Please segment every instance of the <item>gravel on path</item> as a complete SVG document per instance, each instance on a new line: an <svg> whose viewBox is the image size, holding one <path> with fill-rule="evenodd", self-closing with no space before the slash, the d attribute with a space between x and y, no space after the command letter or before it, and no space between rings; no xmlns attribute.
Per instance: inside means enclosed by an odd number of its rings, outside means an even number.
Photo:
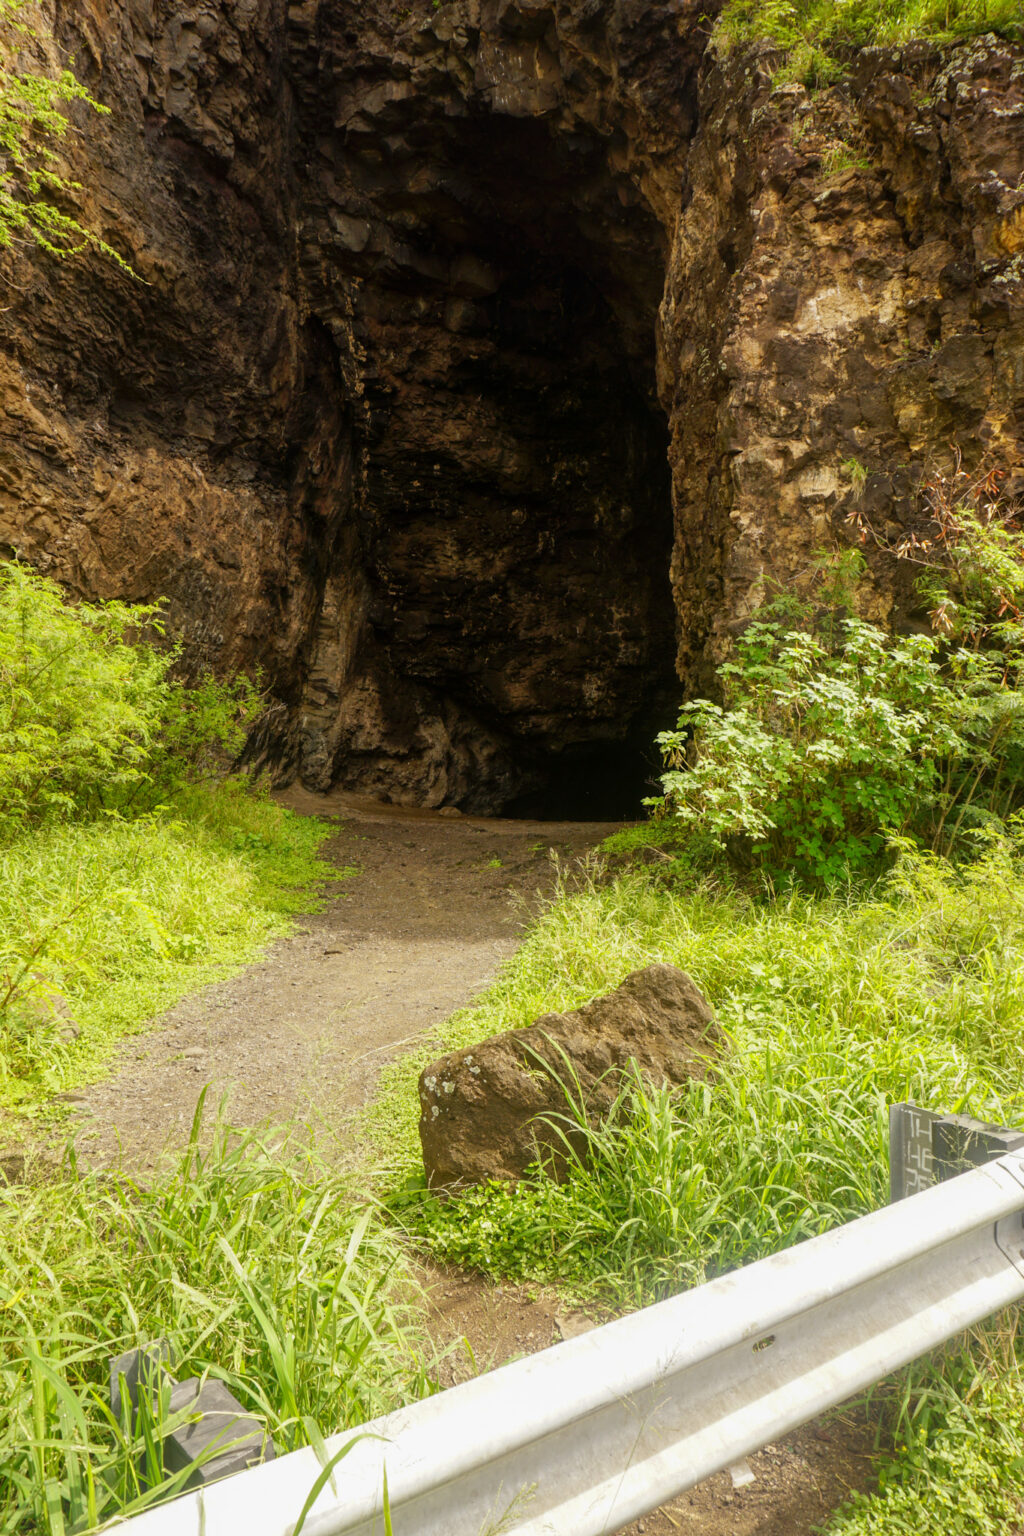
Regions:
<svg viewBox="0 0 1024 1536"><path fill-rule="evenodd" d="M140 1172L184 1144L200 1091L209 1083L208 1105L224 1099L230 1123L249 1126L296 1120L339 1132L349 1114L371 1097L380 1067L491 985L502 961L512 953L530 910L553 885L552 849L567 859L583 854L614 828L610 825L485 819L387 806L338 792L321 797L293 787L275 798L301 813L341 818L323 856L359 872L329 897L323 912L303 918L294 933L270 946L265 957L231 979L208 986L164 1014L150 1031L122 1043L111 1075L76 1096L77 1139L82 1156L93 1165L121 1163Z"/></svg>

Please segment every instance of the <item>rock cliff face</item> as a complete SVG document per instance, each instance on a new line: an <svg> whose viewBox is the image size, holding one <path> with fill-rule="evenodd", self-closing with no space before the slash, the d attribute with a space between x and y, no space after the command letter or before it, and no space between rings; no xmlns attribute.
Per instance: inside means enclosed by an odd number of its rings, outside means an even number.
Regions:
<svg viewBox="0 0 1024 1536"><path fill-rule="evenodd" d="M1024 53L990 39L952 51L862 52L844 84L819 93L773 84L769 53L711 57L705 6L689 0L201 0L61 0L50 21L111 118L77 118L73 152L84 219L129 257L143 281L131 281L93 255L61 265L39 255L7 263L0 370L0 539L84 596L167 597L193 668L262 665L275 700L258 745L287 773L428 804L583 809L615 811L640 790L644 745L687 689L702 687L768 574L795 580L855 505L892 530L913 521L922 466L985 447L1015 471L1024 439ZM894 597L880 576L871 601L884 616Z"/></svg>

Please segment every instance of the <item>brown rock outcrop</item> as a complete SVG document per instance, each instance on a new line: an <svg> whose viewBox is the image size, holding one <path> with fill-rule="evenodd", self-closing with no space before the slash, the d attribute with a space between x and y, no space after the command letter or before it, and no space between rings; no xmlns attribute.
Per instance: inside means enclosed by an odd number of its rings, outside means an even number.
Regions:
<svg viewBox="0 0 1024 1536"><path fill-rule="evenodd" d="M707 6L685 0L218 0L88 0L50 10L60 41L113 117L97 120L76 107L71 154L83 219L126 254L146 282L132 283L95 255L62 265L41 254L4 255L0 335L0 549L15 549L85 597L167 598L192 669L262 665L276 701L258 746L282 772L422 803L481 810L513 805L621 811L642 789L644 743L708 677L769 576L796 582L855 507L895 534L915 522L920 474L960 443L970 460L986 449L1019 474L1024 443L1024 49L990 38L950 48L863 49L843 82L820 92L775 83L773 54L708 50ZM869 599L874 616L914 615L881 565Z"/></svg>
<svg viewBox="0 0 1024 1536"><path fill-rule="evenodd" d="M704 1076L722 1038L709 1006L690 978L671 964L655 964L631 974L612 992L570 1013L544 1015L528 1027L491 1038L467 1050L451 1053L428 1066L419 1078L420 1134L428 1183L433 1189L519 1176L544 1147L558 1153L564 1135L579 1145L567 1116L566 1089L585 1108L592 1125L606 1117L623 1085L623 1074L632 1061L650 1082L680 1084L690 1078Z"/></svg>

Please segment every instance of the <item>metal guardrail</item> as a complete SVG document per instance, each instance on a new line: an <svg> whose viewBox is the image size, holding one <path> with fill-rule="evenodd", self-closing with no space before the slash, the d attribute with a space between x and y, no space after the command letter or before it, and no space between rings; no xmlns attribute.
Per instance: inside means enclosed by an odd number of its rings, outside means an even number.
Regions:
<svg viewBox="0 0 1024 1536"><path fill-rule="evenodd" d="M394 1536L605 1536L792 1429L1024 1295L1024 1153L1012 1154L718 1279L327 1441L331 1457L348 1447L305 1515L302 1536L382 1536L385 1477ZM287 1455L123 1522L117 1536L292 1536L322 1467L309 1449Z"/></svg>

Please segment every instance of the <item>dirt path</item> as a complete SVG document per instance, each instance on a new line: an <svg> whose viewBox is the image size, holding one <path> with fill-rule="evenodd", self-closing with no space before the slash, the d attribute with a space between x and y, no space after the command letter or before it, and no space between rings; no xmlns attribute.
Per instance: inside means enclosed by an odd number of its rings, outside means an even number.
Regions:
<svg viewBox="0 0 1024 1536"><path fill-rule="evenodd" d="M111 1076L77 1096L80 1148L91 1163L106 1164L120 1158L139 1171L153 1166L162 1151L180 1146L187 1135L200 1087L209 1082L212 1102L225 1094L232 1123L252 1125L269 1120L319 1120L330 1131L371 1095L381 1065L490 985L502 960L512 953L529 908L553 882L552 848L566 858L584 853L612 828L602 824L501 821L388 808L347 795L316 796L294 789L279 797L298 811L344 818L324 852L337 864L359 868L322 913L303 919L298 930L235 978L207 987L166 1013L154 1031L125 1041Z"/></svg>

